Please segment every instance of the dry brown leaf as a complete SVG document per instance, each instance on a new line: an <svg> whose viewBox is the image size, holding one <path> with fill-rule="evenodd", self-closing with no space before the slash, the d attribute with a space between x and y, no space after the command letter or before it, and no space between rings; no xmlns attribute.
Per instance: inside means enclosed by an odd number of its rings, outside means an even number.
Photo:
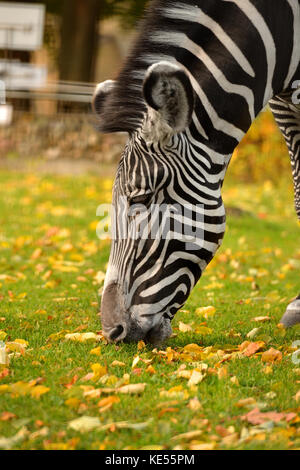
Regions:
<svg viewBox="0 0 300 470"><path fill-rule="evenodd" d="M246 341L240 345L240 350L243 354L244 356L249 357L253 355L263 348L265 345L266 344L262 341L254 342L250 342Z"/></svg>
<svg viewBox="0 0 300 470"><path fill-rule="evenodd" d="M253 318L252 321L259 322L266 322L271 320L272 319L268 316L260 316Z"/></svg>
<svg viewBox="0 0 300 470"><path fill-rule="evenodd" d="M49 428L45 426L46 427L41 428L40 430L36 431L31 434L30 434L29 438L30 440L34 440L38 438L47 436L49 432Z"/></svg>
<svg viewBox="0 0 300 470"><path fill-rule="evenodd" d="M260 332L261 328L255 328L253 329L249 332L248 333L246 336L248 337L246 338L252 339Z"/></svg>
<svg viewBox="0 0 300 470"><path fill-rule="evenodd" d="M117 360L114 360L111 364L112 367L125 367L126 365L125 363Z"/></svg>
<svg viewBox="0 0 300 470"><path fill-rule="evenodd" d="M173 400L171 401L166 401L159 403L156 407L156 409L158 409L166 407L172 407L179 404L180 402L177 400Z"/></svg>
<svg viewBox="0 0 300 470"><path fill-rule="evenodd" d="M70 382L66 383L63 384L65 388L69 389L75 384L79 377L77 376L79 375L75 375L71 378Z"/></svg>
<svg viewBox="0 0 300 470"><path fill-rule="evenodd" d="M6 377L10 374L10 370L7 368L2 369L4 370L0 370L0 379L2 379ZM0 358L0 365L2 365L1 360ZM0 354L1 356L1 351Z"/></svg>
<svg viewBox="0 0 300 470"><path fill-rule="evenodd" d="M120 398L116 396L110 396L103 399L98 402L99 412L102 413L106 411L112 407L115 404L120 402Z"/></svg>
<svg viewBox="0 0 300 470"><path fill-rule="evenodd" d="M4 411L4 413L3 411L0 417L0 421L8 421L12 419L16 418L16 415L8 411Z"/></svg>
<svg viewBox="0 0 300 470"><path fill-rule="evenodd" d="M202 406L198 398L196 397L195 397L191 399L190 400L187 406L193 411L197 411L202 408Z"/></svg>
<svg viewBox="0 0 300 470"><path fill-rule="evenodd" d="M220 380L226 378L228 375L228 370L227 366L224 366L218 369L218 377Z"/></svg>
<svg viewBox="0 0 300 470"><path fill-rule="evenodd" d="M229 446L235 444L239 439L239 434L236 432L234 433L224 437L221 442L221 444L226 445L224 446Z"/></svg>
<svg viewBox="0 0 300 470"><path fill-rule="evenodd" d="M264 352L261 357L261 361L269 363L280 362L282 361L282 353L279 351L273 348L270 348L270 349Z"/></svg>
<svg viewBox="0 0 300 470"><path fill-rule="evenodd" d="M288 422L295 418L297 416L296 413L290 412L291 413L278 412L274 411L266 412L262 412L256 407L244 416L241 416L241 419L249 422L250 424L257 425L263 424L264 422L269 421L277 422L284 421Z"/></svg>
<svg viewBox="0 0 300 470"><path fill-rule="evenodd" d="M193 387L191 386L197 385L205 378L206 374L201 372L196 369L194 370L193 370L190 378L188 382L188 387Z"/></svg>
<svg viewBox="0 0 300 470"><path fill-rule="evenodd" d="M113 432L117 429L127 429L142 430L149 426L152 422L152 418L151 417L148 421L140 423L131 423L127 421L119 422L114 422L106 424L100 427L99 428L100 431L111 430L111 432Z"/></svg>
<svg viewBox="0 0 300 470"><path fill-rule="evenodd" d="M239 386L239 382L236 376L234 376L230 378L230 381L235 385Z"/></svg>
<svg viewBox="0 0 300 470"><path fill-rule="evenodd" d="M138 351L139 351L143 350L146 346L145 342L141 340L141 341L138 342L138 346L137 347Z"/></svg>
<svg viewBox="0 0 300 470"><path fill-rule="evenodd" d="M159 418L163 416L164 414L168 413L172 413L180 411L177 409L179 408L169 407L167 408L165 408L161 410L158 414L158 416Z"/></svg>
<svg viewBox="0 0 300 470"><path fill-rule="evenodd" d="M104 398L98 402L98 407L101 407L106 406L110 404L118 403L120 402L120 398L116 396L112 395L114 396L111 396Z"/></svg>
<svg viewBox="0 0 300 470"><path fill-rule="evenodd" d="M125 385L116 389L116 393L129 394L139 394L144 392L146 385L146 383L139 383L137 384L133 384Z"/></svg>
<svg viewBox="0 0 300 470"><path fill-rule="evenodd" d="M214 316L215 312L216 312L216 308L212 306L207 306L209 307L200 307L195 310L195 313L198 315L202 316L206 319L208 319L210 317Z"/></svg>
<svg viewBox="0 0 300 470"><path fill-rule="evenodd" d="M150 365L146 368L146 372L152 375L156 374L156 372L153 366L151 365Z"/></svg>
<svg viewBox="0 0 300 470"><path fill-rule="evenodd" d="M29 433L29 432L25 426L18 431L18 433L13 436L8 438L4 437L0 437L0 449L9 450L10 450L17 444L24 440L25 438Z"/></svg>
<svg viewBox="0 0 300 470"><path fill-rule="evenodd" d="M242 399L238 401L235 405L235 406L240 407L246 407L254 405L256 405L256 400L252 397L247 397L249 398Z"/></svg>
<svg viewBox="0 0 300 470"><path fill-rule="evenodd" d="M77 418L69 422L68 427L76 431L83 432L87 432L91 431L96 428L97 428L101 425L101 421L98 417L82 416L79 418Z"/></svg>
<svg viewBox="0 0 300 470"><path fill-rule="evenodd" d="M230 435L231 434L232 434L228 429L223 427L224 426L218 425L217 425L215 429L217 434L223 438Z"/></svg>

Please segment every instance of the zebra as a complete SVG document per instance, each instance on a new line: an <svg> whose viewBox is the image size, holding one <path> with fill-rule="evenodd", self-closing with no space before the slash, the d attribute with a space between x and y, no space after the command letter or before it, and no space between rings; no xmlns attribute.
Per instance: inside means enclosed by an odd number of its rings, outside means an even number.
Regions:
<svg viewBox="0 0 300 470"><path fill-rule="evenodd" d="M232 154L258 114L268 103L286 140L291 158L295 191L296 212L300 220L300 119L299 90L294 85L300 77L300 0L162 0L153 0L147 10L130 53L116 80L109 80L97 86L93 100L99 131L104 133L121 132L128 134L128 140L117 171L113 189L113 204L117 211L113 221L115 229L101 303L101 316L104 335L111 342L143 340L155 345L163 343L172 333L171 322L175 314L185 303L191 291L221 244L225 230L225 212L221 192L224 179ZM177 236L175 212L167 215L169 236L151 237L147 223L153 206L160 204L197 207L202 206L202 235L191 244ZM300 296L289 304L281 322L288 327L300 322ZM128 227L146 220L141 237L120 236L122 224ZM186 211L181 223L181 229L197 224L193 211ZM166 222L165 218L156 218L157 228ZM141 205L145 208L141 212L132 210Z"/></svg>

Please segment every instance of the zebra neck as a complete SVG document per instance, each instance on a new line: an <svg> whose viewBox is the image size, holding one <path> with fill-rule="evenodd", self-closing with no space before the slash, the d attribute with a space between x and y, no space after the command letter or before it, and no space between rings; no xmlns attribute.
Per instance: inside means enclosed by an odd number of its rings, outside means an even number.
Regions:
<svg viewBox="0 0 300 470"><path fill-rule="evenodd" d="M168 60L181 66L189 76L196 96L196 104L191 131L195 138L212 149L220 153L230 154L242 139L257 115L264 107L272 96L286 87L299 62L300 50L300 29L297 23L299 15L299 4L293 0L279 0L278 8L285 19L290 22L291 30L296 30L298 40L295 44L295 32L290 34L290 47L286 41L283 46L281 39L285 34L285 30L275 19L274 12L270 8L270 2L253 2L249 0L214 0L209 2L199 1L166 2L160 10L162 24L151 35L151 42L161 51L143 55L148 64L160 60ZM298 12L295 18L290 14Z"/></svg>
<svg viewBox="0 0 300 470"><path fill-rule="evenodd" d="M299 0L276 0L276 10L272 1L234 0L155 0L151 4L131 53L118 78L114 94L107 102L103 111L106 120L102 130L108 131L121 123L126 131L133 132L141 126L146 110L142 92L142 86L147 68L156 62L166 60L180 65L188 74L195 92L196 103L191 132L195 138L219 153L230 154L241 140L255 118L271 97L280 92L287 87L299 64L300 46Z"/></svg>

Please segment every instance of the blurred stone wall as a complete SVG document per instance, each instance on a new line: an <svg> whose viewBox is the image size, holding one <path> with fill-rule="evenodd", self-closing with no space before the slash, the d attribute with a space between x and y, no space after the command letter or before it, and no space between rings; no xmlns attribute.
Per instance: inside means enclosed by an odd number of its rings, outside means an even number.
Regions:
<svg viewBox="0 0 300 470"><path fill-rule="evenodd" d="M103 136L95 128L95 119L92 115L82 114L59 114L42 116L31 113L19 112L14 113L14 121L12 126L0 128L0 164L2 159L13 158L40 158L50 160L54 160L64 158L77 160L81 159L88 160L92 160L103 163L112 163L118 161L127 138L125 134L116 134Z"/></svg>

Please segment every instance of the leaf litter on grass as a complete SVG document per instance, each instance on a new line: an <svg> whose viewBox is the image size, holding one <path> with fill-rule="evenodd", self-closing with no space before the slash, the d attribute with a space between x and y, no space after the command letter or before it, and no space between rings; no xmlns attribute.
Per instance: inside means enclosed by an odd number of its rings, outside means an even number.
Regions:
<svg viewBox="0 0 300 470"><path fill-rule="evenodd" d="M300 252L290 233L295 230L284 209L273 206L274 190L268 186L261 188L229 187L225 192L226 199L238 201L247 208L253 208L253 200L262 214L266 214L266 203L270 214L269 221L279 235L275 243L269 236L264 215L260 234L256 220L250 218L229 220L229 237L225 237L224 246L214 259L186 305L176 316L174 322L174 335L164 347L152 349L142 341L137 345L108 345L102 334L98 318L98 289L102 287L110 242L98 242L94 237L94 210L93 199L83 200L69 179L9 178L9 195L17 210L13 214L4 197L1 202L2 213L8 222L0 234L0 255L6 266L0 277L1 323L0 340L6 345L1 349L0 378L0 399L3 404L0 416L0 446L7 448L75 449L82 446L88 448L144 448L204 450L230 448L299 448L299 374L291 359L295 351L291 345L298 334L276 326L285 307L296 294ZM94 194L99 183L91 177L78 179L87 194Z"/></svg>

